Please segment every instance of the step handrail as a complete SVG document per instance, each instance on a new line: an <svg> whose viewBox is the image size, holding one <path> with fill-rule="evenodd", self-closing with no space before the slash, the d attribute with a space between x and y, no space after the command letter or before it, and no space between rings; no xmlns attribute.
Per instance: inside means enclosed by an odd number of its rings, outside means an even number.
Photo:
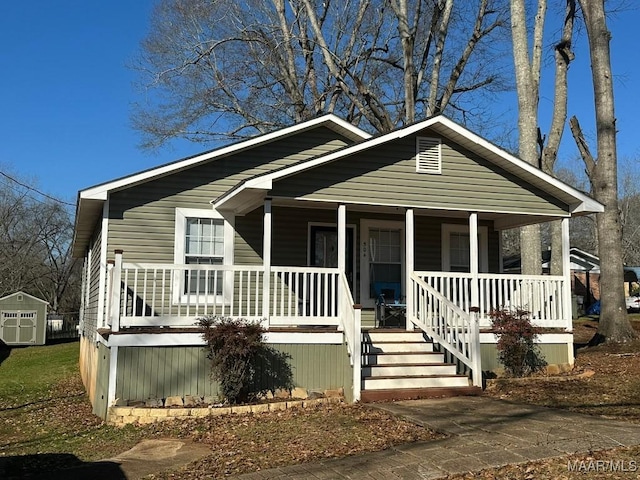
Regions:
<svg viewBox="0 0 640 480"><path fill-rule="evenodd" d="M474 385L481 386L482 382L480 352L478 316L474 313L467 313L415 274L411 273L411 287L413 292L411 314L410 321L419 328L472 371Z"/></svg>

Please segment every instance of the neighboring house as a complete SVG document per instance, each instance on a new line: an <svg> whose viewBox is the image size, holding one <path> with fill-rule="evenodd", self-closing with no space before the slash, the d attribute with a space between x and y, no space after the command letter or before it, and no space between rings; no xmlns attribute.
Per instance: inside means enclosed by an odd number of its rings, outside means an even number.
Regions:
<svg viewBox="0 0 640 480"><path fill-rule="evenodd" d="M468 388L470 375L473 385L481 386L481 371L496 368L495 335L479 330L489 328L489 309L516 306L530 310L535 323L550 329L541 338L541 348L549 363L573 363L568 243L569 217L603 211L599 203L440 115L383 135L373 137L331 114L271 133L80 191L78 200L73 250L76 257L85 258L81 325L81 371L96 413L102 416L113 402L182 395L213 395L218 387L210 382L208 365L194 321L206 314L261 320L268 331L265 341L288 358L295 385L309 389L343 388L348 401L428 394L430 388L442 393ZM500 274L500 230L561 218L565 248L563 276L529 276ZM407 317L407 332L374 330L376 301L383 292ZM264 388L275 386L273 376L264 374Z"/></svg>
<svg viewBox="0 0 640 480"><path fill-rule="evenodd" d="M10 346L33 345L42 345L46 344L47 322L47 310L48 302L24 292L19 291L4 297L0 298L0 342Z"/></svg>
<svg viewBox="0 0 640 480"><path fill-rule="evenodd" d="M576 303L573 314L574 318L579 314L584 312L592 303L600 298L600 261L598 256L589 253L571 246L570 251L571 291L576 297ZM503 271L506 273L520 273L521 269L521 262L519 256L508 256L503 261ZM542 269L543 273L548 274L550 270L551 249L542 251ZM628 275L627 270L625 266L625 282Z"/></svg>

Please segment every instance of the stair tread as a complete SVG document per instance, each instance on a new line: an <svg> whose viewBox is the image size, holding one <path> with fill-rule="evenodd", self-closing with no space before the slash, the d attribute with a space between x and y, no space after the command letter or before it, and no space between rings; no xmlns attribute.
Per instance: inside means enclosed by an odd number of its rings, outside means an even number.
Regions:
<svg viewBox="0 0 640 480"><path fill-rule="evenodd" d="M385 367L407 367L424 366L428 367L433 366L455 366L455 364L443 362L435 362L429 363L422 362L418 363L399 363L383 364L367 365L363 365L363 367L370 367L374 366Z"/></svg>
<svg viewBox="0 0 640 480"><path fill-rule="evenodd" d="M388 352L363 352L364 355L383 355L381 356L388 355L443 355L443 353L441 352L428 351L424 352L420 351L404 351L392 352L386 351Z"/></svg>
<svg viewBox="0 0 640 480"><path fill-rule="evenodd" d="M372 379L379 380L400 379L409 379L432 378L448 378L467 377L467 375L461 374L431 374L429 375L398 375L376 376L363 376L362 379L367 380Z"/></svg>
<svg viewBox="0 0 640 480"><path fill-rule="evenodd" d="M383 340L369 341L364 340L360 343L369 344L433 344L432 340L428 340L424 339L426 340L416 341L403 340L397 341L399 340L391 341L381 341Z"/></svg>

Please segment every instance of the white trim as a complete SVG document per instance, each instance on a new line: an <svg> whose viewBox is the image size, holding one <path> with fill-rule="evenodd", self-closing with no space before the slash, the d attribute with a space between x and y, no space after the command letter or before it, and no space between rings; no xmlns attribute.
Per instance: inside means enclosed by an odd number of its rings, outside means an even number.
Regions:
<svg viewBox="0 0 640 480"><path fill-rule="evenodd" d="M439 133L461 137L471 143L478 154L510 171L515 175L532 184L521 175L525 173L541 181L543 185L532 183L543 190L545 183L573 198L573 202L565 199L571 212L576 213L592 212L596 213L604 211L604 206L583 193L547 174L535 167L521 160L443 116L439 115L387 134L371 138L367 140L325 155L273 172L264 174L250 179L213 202L214 206L218 207L245 189L272 189L272 181L351 155L364 151L385 143L408 136L429 127L433 128ZM461 143L453 139L457 143Z"/></svg>
<svg viewBox="0 0 640 480"><path fill-rule="evenodd" d="M536 336L535 343L540 344L568 344L573 345L573 333L543 333ZM494 333L488 332L480 332L480 344L496 344L498 339Z"/></svg>
<svg viewBox="0 0 640 480"><path fill-rule="evenodd" d="M109 192L116 189L120 189L158 177L170 174L176 171L185 169L197 164L261 145L311 128L323 125L332 125L336 127L335 132L344 131L345 136L351 136L353 140L367 139L372 136L351 124L332 114L328 114L288 127L284 128L237 143L175 162L85 189L79 192L79 199L89 199L106 200Z"/></svg>
<svg viewBox="0 0 640 480"><path fill-rule="evenodd" d="M411 277L415 269L415 225L414 210L409 208L405 213L405 264L404 268L405 272L405 286L411 286ZM405 303L407 307L406 316L407 319L411 319L415 315L413 299L413 288L405 288L405 293L406 299ZM413 322L406 321L406 329L411 332L414 328Z"/></svg>
<svg viewBox="0 0 640 480"><path fill-rule="evenodd" d="M109 368L108 388L107 397L107 407L115 405L116 395L117 364L118 350L118 346L115 345L110 347Z"/></svg>
<svg viewBox="0 0 640 480"><path fill-rule="evenodd" d="M228 266L233 265L234 253L235 221L235 217L232 213L223 215L214 209L200 209L176 207L175 212L174 243L174 262L177 266L185 264L185 246L186 224L187 218L203 218L223 220L224 247L223 262L222 264ZM181 275L175 274L173 280L174 284L172 301L175 303L186 304L189 300L189 296L185 294L181 294L182 290L181 286L182 280ZM233 279L230 275L225 275L224 291L229 292L233 292ZM196 299L192 294L191 299L191 303L195 303L205 297L201 295ZM208 300L214 301L214 295L210 295Z"/></svg>
<svg viewBox="0 0 640 480"><path fill-rule="evenodd" d="M368 242L369 242L368 233L370 228L381 228L400 229L401 267L401 288L402 292L406 292L405 277L402 273L405 268L405 235L405 223L401 221L385 220L380 220L368 218L362 218L360 222L360 285L360 304L365 308L374 308L377 299L369 298L370 289L369 280L369 260L370 256Z"/></svg>
<svg viewBox="0 0 640 480"><path fill-rule="evenodd" d="M106 292L106 280L108 245L109 206L110 202L108 197L103 206L102 222L99 269L98 298L98 303L96 317L96 329L106 327L107 323L107 318L105 298Z"/></svg>
<svg viewBox="0 0 640 480"><path fill-rule="evenodd" d="M534 222L530 221L528 222L510 223L502 222L498 226L494 226L494 229L506 229L533 223L543 223L553 219L570 218L570 213L556 214L546 214L543 216L529 212L488 209L485 210L477 208L476 212L496 215L503 214L513 216L521 216L531 218L539 221ZM387 207L395 209L400 208L413 208L418 210L416 215L422 215L421 211L428 211L449 212L454 211L465 212L469 212L469 207L444 207L432 205L421 205L405 203L362 202L349 200L348 204L350 207L360 205L368 207ZM318 203L335 205L338 201L334 199L318 198L311 196L288 198L290 197L280 197L274 196L273 199L278 199L313 202ZM295 207L291 205L287 205L288 208L311 208L306 206L301 206ZM502 219L495 219L497 225Z"/></svg>
<svg viewBox="0 0 640 480"><path fill-rule="evenodd" d="M107 344L113 348L122 347L141 347L164 346L201 346L205 345L202 335L202 333L192 333L127 334L117 335L111 335ZM263 337L264 342L270 344L342 344L345 340L342 332L321 332L315 333L293 332L267 332Z"/></svg>
<svg viewBox="0 0 640 480"><path fill-rule="evenodd" d="M22 295L28 297L33 300L36 300L43 303L48 304L50 303L46 301L29 294L22 291L18 291L0 298L0 300L2 300L6 299L15 295Z"/></svg>
<svg viewBox="0 0 640 480"><path fill-rule="evenodd" d="M563 312L565 318L567 330L571 331L573 327L572 319L573 315L572 310L571 280L572 275L570 257L570 238L569 219L563 219L561 222L561 231L562 239L561 243L562 253L562 274L564 278L563 290L564 289L563 295L564 299Z"/></svg>
<svg viewBox="0 0 640 480"><path fill-rule="evenodd" d="M441 227L441 240L442 272L449 272L451 267L450 260L450 233L463 233L470 234L469 229L469 225L459 224L451 224L443 223ZM478 248L479 272L488 273L488 227L479 225L478 229L479 241Z"/></svg>

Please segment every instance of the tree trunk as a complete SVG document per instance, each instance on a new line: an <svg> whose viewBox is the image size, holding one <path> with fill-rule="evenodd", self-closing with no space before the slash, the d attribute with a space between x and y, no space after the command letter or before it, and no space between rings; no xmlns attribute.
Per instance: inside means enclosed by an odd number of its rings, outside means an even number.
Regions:
<svg viewBox="0 0 640 480"><path fill-rule="evenodd" d="M593 158L582 135L576 117L571 118L571 128L586 165L592 185L592 193L597 200L605 205L604 212L597 215L597 226L599 239L601 310L598 331L591 343L610 342L625 342L635 338L635 333L627 317L623 286L624 284L620 218L618 204L616 133L613 90L609 45L610 33L607 28L603 0L579 0L587 29L589 44L594 93L597 131L597 162Z"/></svg>
<svg viewBox="0 0 640 480"><path fill-rule="evenodd" d="M539 1L533 36L531 61L529 57L529 46L526 17L525 0L511 0L511 24L518 104L519 154L520 158L533 165L538 165L538 109L539 97L540 61L542 46L542 36L546 4L544 0ZM522 227L520 235L521 245L521 270L523 274L536 275L541 273L541 259L540 228L538 224Z"/></svg>

